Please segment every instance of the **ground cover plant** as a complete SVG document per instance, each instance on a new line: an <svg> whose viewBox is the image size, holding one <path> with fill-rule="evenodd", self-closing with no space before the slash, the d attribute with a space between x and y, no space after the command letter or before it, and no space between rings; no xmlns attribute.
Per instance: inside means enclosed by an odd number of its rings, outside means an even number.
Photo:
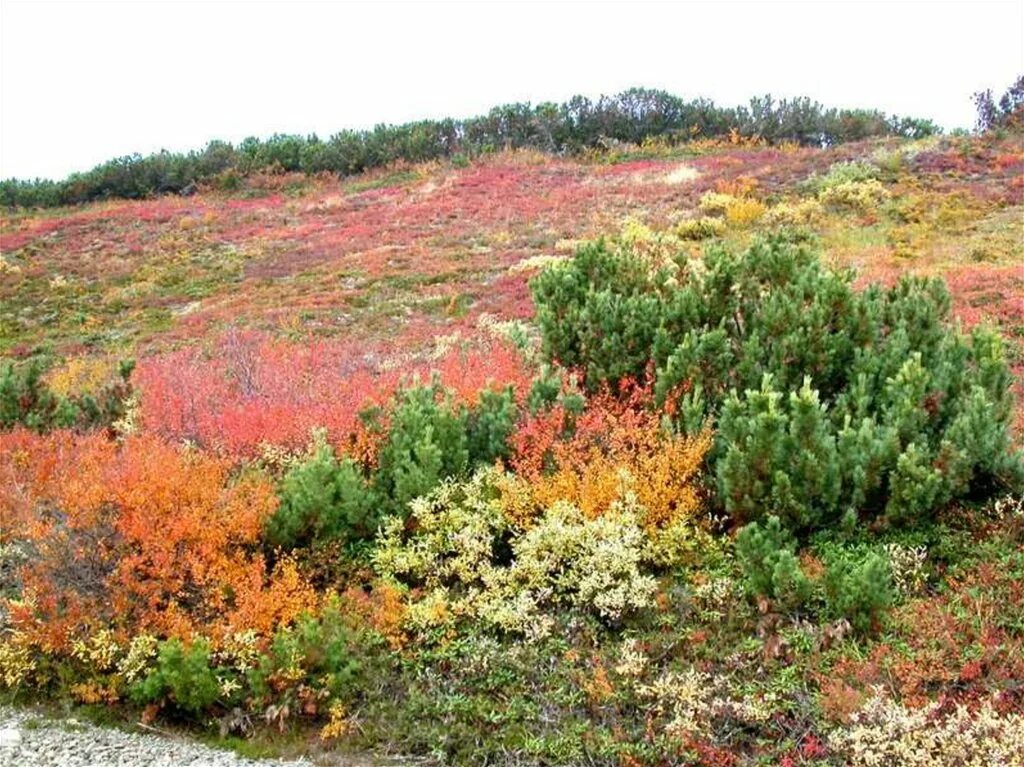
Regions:
<svg viewBox="0 0 1024 767"><path fill-rule="evenodd" d="M417 132L381 132L380 142L402 136L402 160L354 177L301 173L317 143L280 138L246 147L255 164L179 195L3 212L0 227L0 697L55 700L225 737L288 739L290 749L394 752L452 764L762 765L1017 764L1024 733L1024 272L1024 149L1016 88L1001 100L979 94L979 131L945 138L889 127L819 142L823 113L798 104L755 104L743 119L777 123L776 131L714 129L682 142L665 138L661 127L610 124L619 103L574 105L597 121L577 154L549 155L529 136L487 153L415 155ZM662 108L694 109L645 91L631 96ZM539 108L521 116L532 127L547 113Z"/></svg>

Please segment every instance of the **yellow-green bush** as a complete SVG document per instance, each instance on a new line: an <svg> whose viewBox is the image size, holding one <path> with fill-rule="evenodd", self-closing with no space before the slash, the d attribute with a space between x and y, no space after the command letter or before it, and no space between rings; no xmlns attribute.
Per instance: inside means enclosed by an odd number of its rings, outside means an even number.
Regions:
<svg viewBox="0 0 1024 767"><path fill-rule="evenodd" d="M526 531L514 529L502 510L499 487L501 472L485 468L465 482L447 482L411 504L410 524L395 518L385 522L374 557L374 566L383 578L413 588L408 594L407 626L417 634L448 633L465 617L500 631L536 637L550 633L556 613L576 608L610 622L653 604L656 582L648 570L649 550L634 497L615 503L607 513L588 520L578 508L566 502L556 502Z"/></svg>
<svg viewBox="0 0 1024 767"><path fill-rule="evenodd" d="M765 223L773 226L796 225L804 225L816 223L824 214L824 210L818 199L810 198L791 202L785 202L772 206L765 215Z"/></svg>
<svg viewBox="0 0 1024 767"><path fill-rule="evenodd" d="M890 193L876 178L862 181L851 181L842 183L822 189L818 195L819 201L824 205L835 208L850 209L860 212L869 212L890 198Z"/></svg>
<svg viewBox="0 0 1024 767"><path fill-rule="evenodd" d="M720 236L725 232L726 227L722 220L709 217L703 217L696 219L689 219L678 224L675 229L676 236L684 240L702 240Z"/></svg>
<svg viewBox="0 0 1024 767"><path fill-rule="evenodd" d="M704 213L708 215L724 215L728 207L738 199L732 195L715 192L707 192L701 198L699 205L699 209Z"/></svg>
<svg viewBox="0 0 1024 767"><path fill-rule="evenodd" d="M763 217L767 209L765 205L757 200L749 198L737 198L728 204L725 210L725 218L730 226L739 227L751 226Z"/></svg>

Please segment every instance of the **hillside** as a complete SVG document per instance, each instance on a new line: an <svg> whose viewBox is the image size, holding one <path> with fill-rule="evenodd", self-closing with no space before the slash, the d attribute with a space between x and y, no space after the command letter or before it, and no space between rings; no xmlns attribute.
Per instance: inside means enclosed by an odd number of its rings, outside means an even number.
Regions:
<svg viewBox="0 0 1024 767"><path fill-rule="evenodd" d="M658 140L561 157L526 149L378 168L355 176L259 172L189 194L0 213L0 688L19 698L60 698L158 720L295 745L314 738L332 748L418 755L459 764L1012 764L1024 733L1024 516L1019 449L1024 442L1024 142L1018 130L969 136L871 139L821 148L730 135L677 145Z"/></svg>

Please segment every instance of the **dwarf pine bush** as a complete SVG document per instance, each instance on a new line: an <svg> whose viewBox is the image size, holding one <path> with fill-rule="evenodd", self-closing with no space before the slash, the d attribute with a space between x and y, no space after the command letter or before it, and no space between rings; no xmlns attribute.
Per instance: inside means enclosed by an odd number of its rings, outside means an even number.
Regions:
<svg viewBox="0 0 1024 767"><path fill-rule="evenodd" d="M386 500L387 512L404 512L409 501L428 492L446 477L463 475L469 464L465 410L455 406L437 384L407 389L400 393L392 413L387 438L380 452L375 484Z"/></svg>
<svg viewBox="0 0 1024 767"><path fill-rule="evenodd" d="M0 430L23 426L41 433L60 428L78 428L83 430L99 426L108 427L124 417L132 391L129 379L134 369L134 360L125 360L120 363L118 378L97 391L64 396L55 392L45 379L46 368L37 357L19 365L12 360L0 360Z"/></svg>
<svg viewBox="0 0 1024 767"><path fill-rule="evenodd" d="M811 585L800 567L796 552L796 543L793 537L782 525L778 517L773 516L768 518L764 525L753 523L741 529L736 540L737 559L744 574L746 590L752 595L768 597L790 606L795 606L807 599Z"/></svg>
<svg viewBox="0 0 1024 767"><path fill-rule="evenodd" d="M949 291L941 280L907 277L891 288L854 289L852 272L827 269L811 246L796 235L783 233L759 240L743 253L712 246L701 260L678 254L674 266L651 266L624 244L598 242L536 276L531 284L547 358L583 370L587 387L594 389L654 370L656 395L689 434L711 421L718 426L716 445L710 454L719 502L739 523L776 515L795 532L820 528L847 514L901 525L925 518L950 500L1022 482L1022 463L1010 440L1011 378L1000 336L986 327L965 335L951 320Z"/></svg>
<svg viewBox="0 0 1024 767"><path fill-rule="evenodd" d="M197 716L207 710L219 697L219 685L210 663L211 649L208 641L202 638L195 640L188 648L177 638L161 643L155 667L149 672L147 676L132 687L131 696L136 703L150 703L166 701L179 710Z"/></svg>
<svg viewBox="0 0 1024 767"><path fill-rule="evenodd" d="M350 459L338 460L329 446L321 446L311 458L293 467L283 479L280 491L280 505L266 523L266 538L271 545L289 549L307 545L322 539L337 539L349 543L365 539L375 534L379 520L379 499L364 478L359 467Z"/></svg>

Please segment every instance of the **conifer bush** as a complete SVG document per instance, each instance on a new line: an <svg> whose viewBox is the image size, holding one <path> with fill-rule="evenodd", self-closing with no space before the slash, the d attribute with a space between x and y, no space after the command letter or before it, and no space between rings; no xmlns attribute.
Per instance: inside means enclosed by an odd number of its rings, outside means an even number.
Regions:
<svg viewBox="0 0 1024 767"><path fill-rule="evenodd" d="M741 529L736 540L736 555L745 579L745 586L750 594L773 599L793 608L806 600L810 593L811 585L801 568L796 553L796 542L792 535L783 527L778 517L770 516L763 525L753 523Z"/></svg>
<svg viewBox="0 0 1024 767"><path fill-rule="evenodd" d="M847 619L855 630L865 634L878 621L886 609L891 606L895 599L889 558L881 552L868 550L860 553L853 551L841 551L825 559L826 568L824 579L826 610L832 617L842 617Z"/></svg>
<svg viewBox="0 0 1024 767"><path fill-rule="evenodd" d="M194 715L201 715L216 702L220 692L218 680L211 667L211 647L205 639L197 639L187 647L177 638L163 642L160 646L155 668L131 688L131 698L138 703L167 702L181 711Z"/></svg>
<svg viewBox="0 0 1024 767"><path fill-rule="evenodd" d="M490 464L499 459L509 458L509 441L519 417L519 413L513 389L509 386L499 391L485 390L481 392L477 405L469 413L467 419L467 446L470 462L474 464Z"/></svg>
<svg viewBox="0 0 1024 767"><path fill-rule="evenodd" d="M740 252L713 246L698 260L680 252L670 263L653 264L624 243L597 242L535 277L531 285L547 358L580 370L592 391L628 376L639 378L653 368L657 398L688 434L711 422L717 426L716 444L709 456L716 482L718 501L740 524L776 514L788 528L801 533L831 524L846 516L903 525L924 519L951 500L1022 483L1022 462L1010 438L1011 378L1001 337L986 327L964 334L951 320L949 291L941 280L907 277L894 286L854 290L852 272L826 268L810 242L797 233L777 233Z"/></svg>
<svg viewBox="0 0 1024 767"><path fill-rule="evenodd" d="M267 522L266 534L269 544L287 549L308 545L317 540L332 539L352 543L374 536L379 522L379 504L377 496L365 479L359 466L349 458L338 460L329 446L321 446L312 457L292 468L283 479L280 492L280 506Z"/></svg>
<svg viewBox="0 0 1024 767"><path fill-rule="evenodd" d="M385 498L384 504L388 513L402 513L411 500L428 492L446 477L461 476L466 472L470 459L467 435L467 417L464 409L456 405L438 383L410 388L400 393L392 413L387 437L378 457L378 469L375 479L375 486Z"/></svg>

